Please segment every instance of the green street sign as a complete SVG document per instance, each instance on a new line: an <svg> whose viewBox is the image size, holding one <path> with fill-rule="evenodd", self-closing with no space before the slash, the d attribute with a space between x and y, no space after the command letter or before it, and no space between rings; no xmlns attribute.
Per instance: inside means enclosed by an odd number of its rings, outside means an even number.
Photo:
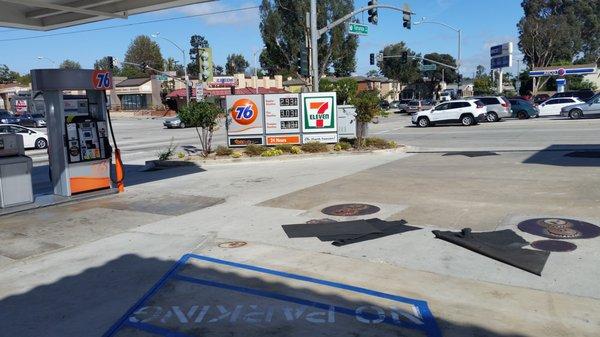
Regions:
<svg viewBox="0 0 600 337"><path fill-rule="evenodd" d="M355 23L349 23L349 32L350 34L359 35L368 35L368 26L366 25Z"/></svg>
<svg viewBox="0 0 600 337"><path fill-rule="evenodd" d="M156 78L157 80L162 81L168 81L168 79L169 79L167 75L159 74L161 75L157 75Z"/></svg>
<svg viewBox="0 0 600 337"><path fill-rule="evenodd" d="M423 64L420 66L420 70L423 71L433 71L437 69L437 68L436 64Z"/></svg>

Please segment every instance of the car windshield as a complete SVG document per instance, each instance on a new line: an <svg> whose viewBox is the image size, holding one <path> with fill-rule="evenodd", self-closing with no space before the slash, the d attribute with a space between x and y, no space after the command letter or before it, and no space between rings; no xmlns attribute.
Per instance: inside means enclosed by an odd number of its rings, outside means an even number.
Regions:
<svg viewBox="0 0 600 337"><path fill-rule="evenodd" d="M589 104L594 102L598 99L600 98L600 93L598 93L594 95L590 98L586 100L584 101Z"/></svg>

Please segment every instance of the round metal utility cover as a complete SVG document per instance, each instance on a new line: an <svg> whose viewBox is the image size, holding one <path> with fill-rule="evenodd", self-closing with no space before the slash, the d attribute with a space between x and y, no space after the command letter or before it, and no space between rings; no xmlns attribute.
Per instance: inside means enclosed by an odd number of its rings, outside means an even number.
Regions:
<svg viewBox="0 0 600 337"><path fill-rule="evenodd" d="M356 216L373 214L379 212L380 208L376 206L367 204L355 203L350 204L342 204L330 206L323 209L322 213L329 215L336 216Z"/></svg>
<svg viewBox="0 0 600 337"><path fill-rule="evenodd" d="M337 222L337 221L333 219L324 218L322 219L312 219L306 222L306 224L321 224L332 223Z"/></svg>
<svg viewBox="0 0 600 337"><path fill-rule="evenodd" d="M531 242L531 246L536 249L552 252L568 252L573 251L578 247L574 244L569 242L557 240L541 240L537 241Z"/></svg>
<svg viewBox="0 0 600 337"><path fill-rule="evenodd" d="M571 219L551 218L540 218L536 219L531 219L519 223L518 228L522 231L531 234L553 239L587 239L600 236L600 227L594 225L586 222Z"/></svg>

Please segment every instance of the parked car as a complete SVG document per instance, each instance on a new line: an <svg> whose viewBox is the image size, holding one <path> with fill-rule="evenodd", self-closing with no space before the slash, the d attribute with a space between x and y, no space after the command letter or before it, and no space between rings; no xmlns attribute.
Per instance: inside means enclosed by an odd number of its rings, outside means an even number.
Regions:
<svg viewBox="0 0 600 337"><path fill-rule="evenodd" d="M549 99L538 106L539 112L539 116L559 116L561 113L561 109L567 106L576 104L584 102L574 97L567 97L565 98L553 98Z"/></svg>
<svg viewBox="0 0 600 337"><path fill-rule="evenodd" d="M181 121L181 119L177 116L175 117L169 118L164 120L163 125L169 129L174 128L185 128L187 127L185 123Z"/></svg>
<svg viewBox="0 0 600 337"><path fill-rule="evenodd" d="M408 109L408 113L414 113L423 110L423 105L421 100L412 100L408 103L407 107Z"/></svg>
<svg viewBox="0 0 600 337"><path fill-rule="evenodd" d="M551 97L547 94L538 94L533 97L533 103L538 105L549 99Z"/></svg>
<svg viewBox="0 0 600 337"><path fill-rule="evenodd" d="M19 124L19 118L8 111L9 110L0 109L0 123L5 124Z"/></svg>
<svg viewBox="0 0 600 337"><path fill-rule="evenodd" d="M595 94L592 90L587 89L587 90L570 91L566 91L561 93L556 93L549 98L564 98L575 97L579 99L583 102L587 101L588 100L594 96Z"/></svg>
<svg viewBox="0 0 600 337"><path fill-rule="evenodd" d="M389 110L390 108L390 104L389 102L385 100L381 100L379 104L380 108L385 110Z"/></svg>
<svg viewBox="0 0 600 337"><path fill-rule="evenodd" d="M474 99L480 100L486 107L487 111L486 116L488 122L495 122L499 121L503 118L512 117L511 108L509 100L505 97L501 96L487 96L483 97L474 97Z"/></svg>
<svg viewBox="0 0 600 337"><path fill-rule="evenodd" d="M45 133L21 126L17 125L9 124L0 124L0 133L15 133L19 134L23 136L24 146L26 148L31 148L42 149L47 148L48 144L48 138Z"/></svg>
<svg viewBox="0 0 600 337"><path fill-rule="evenodd" d="M430 109L413 113L412 116L412 123L421 127L426 127L438 123L459 123L465 126L473 125L486 120L486 107L481 101L474 99L469 99L465 100L456 100L448 102L444 102Z"/></svg>
<svg viewBox="0 0 600 337"><path fill-rule="evenodd" d="M513 99L508 99L511 104L511 118L526 119L533 117L539 117L539 109L533 104L529 101L518 98Z"/></svg>
<svg viewBox="0 0 600 337"><path fill-rule="evenodd" d="M397 113L407 113L408 111L408 103L412 100L408 99L402 99L400 100L391 102L390 105L390 109L394 110Z"/></svg>
<svg viewBox="0 0 600 337"><path fill-rule="evenodd" d="M578 119L586 117L600 117L600 92L594 96L584 103L581 103L573 105L569 105L565 107L561 108L561 112L560 115L564 117L568 117L572 119Z"/></svg>
<svg viewBox="0 0 600 337"><path fill-rule="evenodd" d="M46 127L46 122L44 116L41 114L30 114L26 113L28 114L23 114L19 116L19 124L23 126L37 128Z"/></svg>

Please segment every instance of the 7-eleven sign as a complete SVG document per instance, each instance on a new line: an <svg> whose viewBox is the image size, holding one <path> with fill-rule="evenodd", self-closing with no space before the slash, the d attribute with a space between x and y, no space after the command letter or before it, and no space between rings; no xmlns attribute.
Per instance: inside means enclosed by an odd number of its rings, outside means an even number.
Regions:
<svg viewBox="0 0 600 337"><path fill-rule="evenodd" d="M336 119L336 97L335 93L306 93L302 95L303 121L303 132L334 132L337 130Z"/></svg>

